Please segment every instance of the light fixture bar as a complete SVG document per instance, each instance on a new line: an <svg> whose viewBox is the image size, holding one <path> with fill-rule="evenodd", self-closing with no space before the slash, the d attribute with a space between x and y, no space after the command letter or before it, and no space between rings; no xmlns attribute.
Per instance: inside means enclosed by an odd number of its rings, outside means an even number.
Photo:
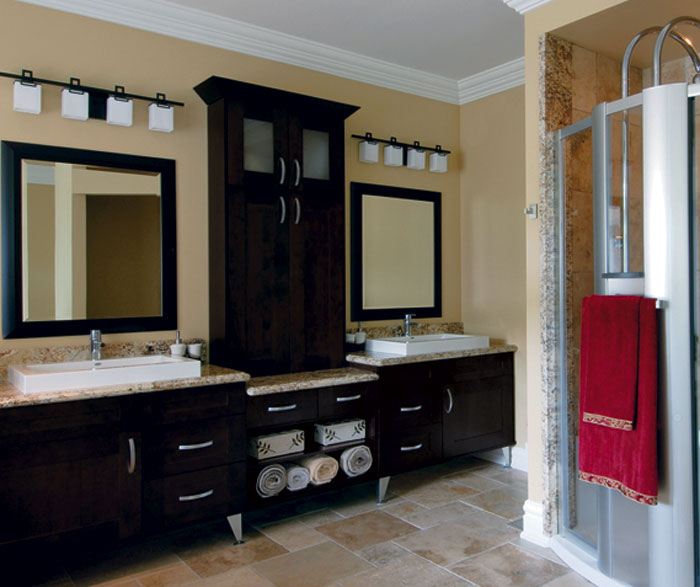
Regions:
<svg viewBox="0 0 700 587"><path fill-rule="evenodd" d="M73 84L70 82L64 82L20 74L9 73L0 71L0 77L4 77L27 82L52 85L79 91L83 91L91 93L101 93L107 95L114 95L115 91L81 84ZM158 97L148 96L130 93L121 93L119 97L142 100L173 106L184 106L184 103L176 101L165 99L164 94L159 94Z"/></svg>
<svg viewBox="0 0 700 587"><path fill-rule="evenodd" d="M424 150L448 154L452 152L442 148L440 144L433 147L428 147L421 144L416 145L416 142L410 143L400 142L393 138L390 140L383 139L375 137L369 132L362 135L352 134L350 137L363 140L379 142L391 145L399 146L410 149L411 148L418 148Z"/></svg>

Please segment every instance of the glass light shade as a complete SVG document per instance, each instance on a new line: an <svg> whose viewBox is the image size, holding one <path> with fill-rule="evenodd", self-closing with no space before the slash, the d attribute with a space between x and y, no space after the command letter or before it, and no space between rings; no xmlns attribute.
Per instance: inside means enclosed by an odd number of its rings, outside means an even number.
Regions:
<svg viewBox="0 0 700 587"><path fill-rule="evenodd" d="M443 173L447 172L447 154L443 152L435 152L430 155L429 160L429 170L432 172Z"/></svg>
<svg viewBox="0 0 700 587"><path fill-rule="evenodd" d="M149 130L163 132L172 132L174 129L174 110L173 106L154 103L150 104L148 109L149 115Z"/></svg>
<svg viewBox="0 0 700 587"><path fill-rule="evenodd" d="M360 162L371 163L378 163L379 159L379 144L375 141L361 141L359 144L359 158Z"/></svg>
<svg viewBox="0 0 700 587"><path fill-rule="evenodd" d="M62 117L79 120L87 120L89 115L89 94L86 92L81 92L64 88L62 91L62 106L61 111Z"/></svg>
<svg viewBox="0 0 700 587"><path fill-rule="evenodd" d="M389 166L403 166L403 149L401 146L391 145L386 145L384 148L384 165Z"/></svg>
<svg viewBox="0 0 700 587"><path fill-rule="evenodd" d="M20 81L15 81L13 85L13 110L24 113L37 114L41 114L41 100L42 90L41 85L24 83Z"/></svg>
<svg viewBox="0 0 700 587"><path fill-rule="evenodd" d="M132 126L133 122L133 100L120 99L112 96L107 98L106 121L109 124L123 126Z"/></svg>
<svg viewBox="0 0 700 587"><path fill-rule="evenodd" d="M408 169L421 170L425 169L426 154L424 150L420 149L408 149L407 154L407 165Z"/></svg>

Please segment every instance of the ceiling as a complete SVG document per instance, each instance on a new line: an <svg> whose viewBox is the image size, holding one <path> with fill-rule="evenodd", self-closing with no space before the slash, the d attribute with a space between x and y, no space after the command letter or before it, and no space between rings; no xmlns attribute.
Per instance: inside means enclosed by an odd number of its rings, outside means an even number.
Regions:
<svg viewBox="0 0 700 587"><path fill-rule="evenodd" d="M40 5L279 61L453 103L461 103L522 84L524 79L524 16L503 2L533 4L532 0L105 0L19 0Z"/></svg>

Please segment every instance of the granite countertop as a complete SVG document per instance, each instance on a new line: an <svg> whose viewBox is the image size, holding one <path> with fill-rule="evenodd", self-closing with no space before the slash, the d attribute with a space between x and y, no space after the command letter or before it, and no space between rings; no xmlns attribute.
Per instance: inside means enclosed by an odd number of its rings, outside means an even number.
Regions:
<svg viewBox="0 0 700 587"><path fill-rule="evenodd" d="M94 388L74 389L62 391L24 394L7 380L0 381L0 409L14 407L56 403L89 399L93 399L184 388L249 381L250 376L246 373L213 365L202 365L200 377L186 378L162 381L108 386Z"/></svg>
<svg viewBox="0 0 700 587"><path fill-rule="evenodd" d="M380 367L449 359L517 351L517 346L506 344L498 344L487 347L476 349L404 356L402 355L373 352L358 352L347 355L346 360L351 363L355 364Z"/></svg>
<svg viewBox="0 0 700 587"><path fill-rule="evenodd" d="M374 381L379 378L377 374L360 369L350 367L346 368L286 374L271 376L258 377L250 379L247 386L247 395L252 396L258 396L298 390Z"/></svg>

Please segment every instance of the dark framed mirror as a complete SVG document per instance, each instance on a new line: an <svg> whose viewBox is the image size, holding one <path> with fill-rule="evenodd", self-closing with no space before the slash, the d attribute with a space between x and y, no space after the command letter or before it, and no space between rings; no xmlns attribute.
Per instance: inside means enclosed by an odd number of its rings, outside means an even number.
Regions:
<svg viewBox="0 0 700 587"><path fill-rule="evenodd" d="M0 148L2 167L2 327L4 338L39 337L87 334L93 329L111 332L170 330L177 328L176 240L175 231L175 160L107 152L3 141Z"/></svg>
<svg viewBox="0 0 700 587"><path fill-rule="evenodd" d="M442 315L441 210L441 193L407 188L352 182L350 187L351 205L351 321L398 319L411 312L417 317L438 317Z"/></svg>

